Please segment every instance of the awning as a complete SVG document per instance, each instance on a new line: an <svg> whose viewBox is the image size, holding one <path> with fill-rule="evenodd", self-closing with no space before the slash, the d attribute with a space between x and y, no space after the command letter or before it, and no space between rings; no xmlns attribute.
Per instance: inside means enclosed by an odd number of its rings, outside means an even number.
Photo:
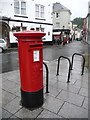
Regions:
<svg viewBox="0 0 90 120"><path fill-rule="evenodd" d="M51 34L56 35L60 35L61 32L54 32Z"/></svg>

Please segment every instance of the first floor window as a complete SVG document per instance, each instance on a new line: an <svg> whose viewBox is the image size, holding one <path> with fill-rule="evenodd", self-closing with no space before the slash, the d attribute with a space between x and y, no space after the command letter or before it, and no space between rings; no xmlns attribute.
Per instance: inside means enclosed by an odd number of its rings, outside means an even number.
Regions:
<svg viewBox="0 0 90 120"><path fill-rule="evenodd" d="M26 15L26 2L21 2L21 14Z"/></svg>
<svg viewBox="0 0 90 120"><path fill-rule="evenodd" d="M59 13L56 13L56 18L59 18Z"/></svg>
<svg viewBox="0 0 90 120"><path fill-rule="evenodd" d="M35 9L36 13L36 17L39 17L39 5L36 4L35 7L36 11Z"/></svg>
<svg viewBox="0 0 90 120"><path fill-rule="evenodd" d="M56 27L59 28L60 26L60 22L56 22Z"/></svg>
<svg viewBox="0 0 90 120"><path fill-rule="evenodd" d="M39 4L37 4L36 3L35 8L36 17L39 17L44 18L44 6Z"/></svg>
<svg viewBox="0 0 90 120"><path fill-rule="evenodd" d="M14 0L14 11L16 14L20 14L20 8L19 1L18 0Z"/></svg>
<svg viewBox="0 0 90 120"><path fill-rule="evenodd" d="M45 6L41 5L40 15L42 15L40 17L44 18L44 7Z"/></svg>
<svg viewBox="0 0 90 120"><path fill-rule="evenodd" d="M26 2L18 0L14 0L14 13L17 14L26 15Z"/></svg>

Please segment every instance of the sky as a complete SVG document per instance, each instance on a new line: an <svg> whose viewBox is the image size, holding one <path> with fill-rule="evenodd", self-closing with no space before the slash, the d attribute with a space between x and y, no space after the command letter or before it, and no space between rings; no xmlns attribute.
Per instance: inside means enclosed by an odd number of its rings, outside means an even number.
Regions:
<svg viewBox="0 0 90 120"><path fill-rule="evenodd" d="M71 20L72 20L77 17L80 17L85 18L87 16L88 10L88 3L90 0L51 0L53 3L58 2L59 2L66 7L71 10L72 15L71 16Z"/></svg>

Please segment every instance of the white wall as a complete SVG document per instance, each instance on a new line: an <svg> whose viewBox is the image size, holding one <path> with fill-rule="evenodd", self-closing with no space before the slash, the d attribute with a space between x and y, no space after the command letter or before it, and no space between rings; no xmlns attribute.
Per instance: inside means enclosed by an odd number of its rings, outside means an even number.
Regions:
<svg viewBox="0 0 90 120"><path fill-rule="evenodd" d="M13 15L14 10L13 7L13 0L0 0L0 9L1 15L0 13L1 16L12 17Z"/></svg>
<svg viewBox="0 0 90 120"><path fill-rule="evenodd" d="M90 13L90 0L88 3L88 13Z"/></svg>
<svg viewBox="0 0 90 120"><path fill-rule="evenodd" d="M63 29L63 26L65 26L64 29L69 29L70 24L69 26L70 20L70 15L69 11L59 11L58 13L60 14L58 19L57 17L56 19L56 13L53 14L53 29ZM57 28L56 23L56 22L60 22L60 27L58 26Z"/></svg>

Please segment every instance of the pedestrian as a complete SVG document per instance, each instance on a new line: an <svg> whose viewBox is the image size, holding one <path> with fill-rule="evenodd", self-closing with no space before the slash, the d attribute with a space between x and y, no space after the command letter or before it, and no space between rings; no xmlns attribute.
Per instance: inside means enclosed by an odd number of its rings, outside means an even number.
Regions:
<svg viewBox="0 0 90 120"><path fill-rule="evenodd" d="M72 34L70 32L69 39L69 43L72 42Z"/></svg>
<svg viewBox="0 0 90 120"><path fill-rule="evenodd" d="M60 43L60 40L57 36L57 45L61 44Z"/></svg>
<svg viewBox="0 0 90 120"><path fill-rule="evenodd" d="M53 38L53 45L55 45L55 35Z"/></svg>

